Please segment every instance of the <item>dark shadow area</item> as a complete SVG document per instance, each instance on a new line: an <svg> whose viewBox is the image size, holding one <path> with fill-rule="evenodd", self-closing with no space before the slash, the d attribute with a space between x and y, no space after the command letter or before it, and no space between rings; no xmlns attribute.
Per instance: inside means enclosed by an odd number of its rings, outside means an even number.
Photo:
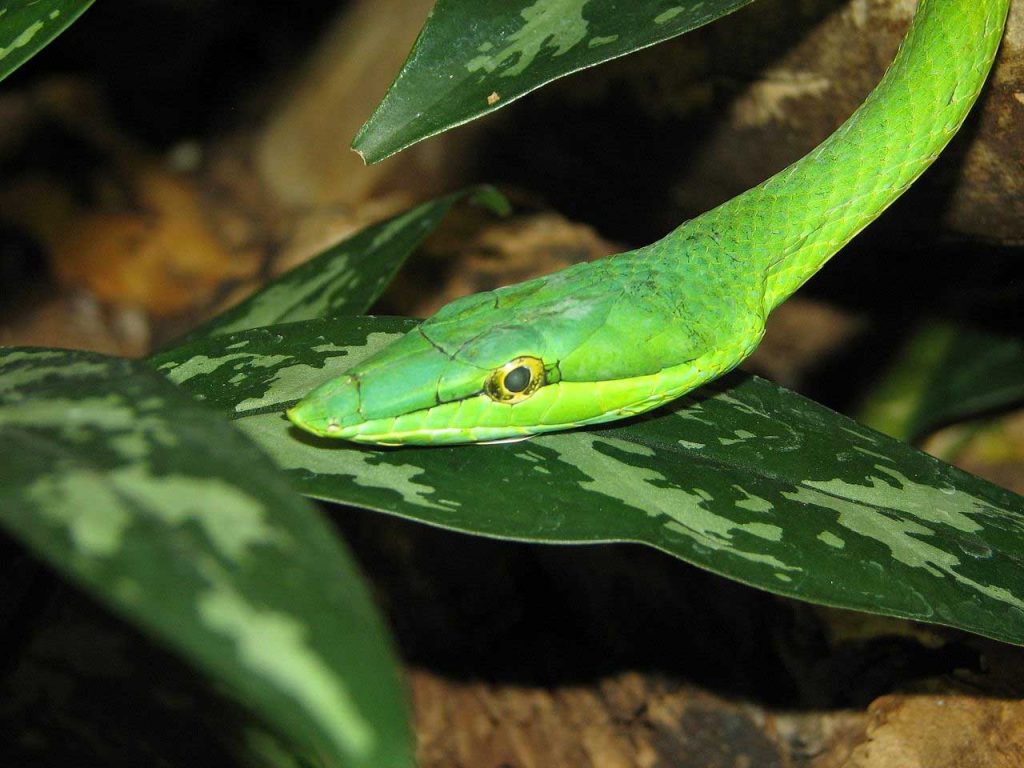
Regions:
<svg viewBox="0 0 1024 768"><path fill-rule="evenodd" d="M19 545L0 533L0 661L0 765L13 768L62 768L73 766L196 768L262 764L259 744L276 744L276 738L251 714L217 690L201 674L127 623L121 621L27 554Z"/></svg>
<svg viewBox="0 0 1024 768"><path fill-rule="evenodd" d="M605 237L634 246L656 240L676 225L744 190L708 190L703 208L681 211L679 218L666 220L666 212L676 209L672 187L696 161L708 138L714 136L746 83L780 57L822 19L843 7L841 0L811 6L777 1L749 6L686 35L597 68L581 71L531 94L505 110L489 127L471 168L475 178L530 190L571 220L589 223ZM695 106L682 117L654 106L679 96L650 83L648 89L638 90L643 74L674 58L674 50L686 75L671 81L680 88L690 86ZM741 70L722 45L708 44L709 40L734 38L757 43L738 52ZM767 18L773 19L771 35L751 34ZM711 58L695 62L692 50L706 48Z"/></svg>
<svg viewBox="0 0 1024 768"><path fill-rule="evenodd" d="M539 546L465 536L369 512L333 507L327 509L352 545L393 628L405 661L455 680L521 684L545 688L597 683L605 676L631 670L769 708L821 710L863 706L880 695L958 671L982 672L981 650L969 637L950 630L943 645L925 644L904 635L877 634L862 640L832 642L824 619L811 607L733 583L641 546L601 545L582 547ZM252 733L274 740L249 713L211 688L203 675L62 581L6 536L0 536L5 593L0 603L0 734L0 764L28 768L76 765L188 767L254 764Z"/></svg>
<svg viewBox="0 0 1024 768"><path fill-rule="evenodd" d="M102 84L102 95L122 129L159 147L187 138L195 138L230 126L254 106L252 84L272 82L278 74L301 62L320 32L345 3L334 0L317 0L300 4L207 2L179 2L175 0L136 0L90 7L75 23L4 82L5 89L16 89L43 76L69 73Z"/></svg>
<svg viewBox="0 0 1024 768"><path fill-rule="evenodd" d="M456 679L508 682L537 687L592 684L604 677L631 669L697 685L719 694L786 709L862 707L878 696L920 680L964 670L980 671L980 653L962 633L941 630L949 641L934 648L905 636L883 634L854 642L831 642L826 622L813 607L737 584L640 545L550 546L497 541L450 532L368 512L335 509L333 514L375 585L407 662Z"/></svg>
<svg viewBox="0 0 1024 768"><path fill-rule="evenodd" d="M923 248L881 227L870 229L808 283L802 293L867 317L868 327L834 355L822 360L801 387L801 393L840 412L851 413L864 395L865 389L881 379L907 342L926 320L939 320L1001 336L1018 338L1024 323L1024 247L988 245L945 238Z"/></svg>

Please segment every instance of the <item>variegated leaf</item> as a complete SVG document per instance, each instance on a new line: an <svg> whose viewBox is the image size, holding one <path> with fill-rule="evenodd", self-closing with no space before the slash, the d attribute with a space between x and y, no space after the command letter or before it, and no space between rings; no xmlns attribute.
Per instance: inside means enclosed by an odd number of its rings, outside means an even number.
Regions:
<svg viewBox="0 0 1024 768"><path fill-rule="evenodd" d="M228 700L223 686L203 680L183 659L156 647L130 625L97 608L83 593L70 589L52 590L38 565L0 531L0 572L3 576L0 606L0 626L6 645L0 684L0 734L0 764L8 768L47 768L101 766L180 768L219 766L243 768L309 768L315 764L315 753L298 750L294 743L268 727L266 720Z"/></svg>
<svg viewBox="0 0 1024 768"><path fill-rule="evenodd" d="M11 348L0 353L0 523L44 559L126 617L143 626L222 683L298 743L314 747L330 765L411 766L411 748L395 666L385 632L349 556L319 514L291 490L259 450L210 409L195 401L142 364L88 353Z"/></svg>
<svg viewBox="0 0 1024 768"><path fill-rule="evenodd" d="M490 112L555 79L683 34L748 4L749 0L482 0L438 0L408 58L382 102L354 140L353 148L369 162L376 162L416 142Z"/></svg>
<svg viewBox="0 0 1024 768"><path fill-rule="evenodd" d="M430 448L374 449L312 438L291 428L281 412L310 388L339 374L413 326L410 321L366 318L340 319L278 326L175 349L151 361L168 378L232 417L238 427L266 450L306 495L396 514L451 529L502 538L557 543L628 541L645 543L720 574L777 593L819 603L946 624L1016 643L1024 643L1024 500L766 381L737 374L644 418L611 428L553 434L516 444Z"/></svg>
<svg viewBox="0 0 1024 768"><path fill-rule="evenodd" d="M92 4L93 0L8 0L0 6L0 81L5 78L44 47L67 27Z"/></svg>
<svg viewBox="0 0 1024 768"><path fill-rule="evenodd" d="M364 313L382 293L406 259L438 225L454 205L466 199L503 215L508 212L508 202L497 190L488 186L478 186L450 194L418 206L383 222L366 228L271 282L235 307L219 315L188 335L189 340L281 323L339 315Z"/></svg>

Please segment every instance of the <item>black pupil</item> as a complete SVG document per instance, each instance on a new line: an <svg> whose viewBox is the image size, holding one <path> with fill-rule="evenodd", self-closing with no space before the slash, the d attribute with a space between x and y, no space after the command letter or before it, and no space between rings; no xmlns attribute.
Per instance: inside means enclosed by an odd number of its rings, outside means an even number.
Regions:
<svg viewBox="0 0 1024 768"><path fill-rule="evenodd" d="M509 392L519 393L524 391L529 385L531 381L531 372L526 366L520 366L515 368L507 373L504 382L505 387Z"/></svg>

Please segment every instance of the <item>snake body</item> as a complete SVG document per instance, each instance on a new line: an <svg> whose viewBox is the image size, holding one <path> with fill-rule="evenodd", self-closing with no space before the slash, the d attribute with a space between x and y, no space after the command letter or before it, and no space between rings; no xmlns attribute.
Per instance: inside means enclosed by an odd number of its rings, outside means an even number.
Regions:
<svg viewBox="0 0 1024 768"><path fill-rule="evenodd" d="M674 399L733 368L751 353L763 336L766 317L824 265L828 259L899 197L936 158L960 127L984 84L1002 36L1009 0L922 0L898 53L883 78L856 112L815 150L756 187L681 226L649 246L452 302L412 331L343 375L316 388L287 413L294 424L314 434L376 444L442 444L506 440L636 415Z"/></svg>

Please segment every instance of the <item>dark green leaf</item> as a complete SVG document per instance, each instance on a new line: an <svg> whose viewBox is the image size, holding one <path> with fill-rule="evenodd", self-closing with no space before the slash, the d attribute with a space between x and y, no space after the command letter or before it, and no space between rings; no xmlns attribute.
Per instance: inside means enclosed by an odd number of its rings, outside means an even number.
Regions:
<svg viewBox="0 0 1024 768"><path fill-rule="evenodd" d="M128 624L115 619L80 592L67 588L51 589L45 570L32 560L31 602L17 616L18 626L3 627L5 655L0 670L0 733L0 765L10 768L100 766L195 768L202 766L235 766L249 768L311 768L314 759L303 760L293 743L287 742L201 677L180 658L157 647ZM29 560L0 531L0 557ZM0 582L0 606L7 607L10 581Z"/></svg>
<svg viewBox="0 0 1024 768"><path fill-rule="evenodd" d="M456 530L509 539L558 543L640 541L720 574L777 593L819 603L951 625L1012 642L1024 643L1024 500L763 380L734 375L646 418L612 428L554 434L515 444L434 448L373 449L308 437L291 427L281 412L310 388L343 371L414 325L408 320L341 319L285 325L191 345L162 355L153 363L173 381L236 419L235 424L267 451L306 495L388 512Z"/></svg>
<svg viewBox="0 0 1024 768"><path fill-rule="evenodd" d="M869 396L862 411L864 423L900 439L917 440L944 425L1024 402L1024 344L1020 340L948 323L932 322L921 327L909 340L895 362L886 373L879 388Z"/></svg>
<svg viewBox="0 0 1024 768"><path fill-rule="evenodd" d="M141 625L219 680L298 743L313 746L331 765L410 766L411 752L394 661L383 628L345 550L317 512L291 491L262 454L211 410L199 404L140 363L77 352L13 349L0 354L0 522L35 552L125 616Z"/></svg>
<svg viewBox="0 0 1024 768"><path fill-rule="evenodd" d="M383 100L353 142L353 148L369 162L376 162L420 140L495 110L554 79L649 46L697 28L746 5L750 0L487 0L438 0L405 64Z"/></svg>
<svg viewBox="0 0 1024 768"><path fill-rule="evenodd" d="M453 193L421 205L378 224L368 227L266 285L254 295L189 334L189 340L281 323L332 316L364 313L382 293L406 259L435 228L455 204L466 199L504 215L508 210L508 201L490 186L480 186Z"/></svg>
<svg viewBox="0 0 1024 768"><path fill-rule="evenodd" d="M0 6L0 80L4 79L58 35L92 4L93 0L8 0Z"/></svg>

